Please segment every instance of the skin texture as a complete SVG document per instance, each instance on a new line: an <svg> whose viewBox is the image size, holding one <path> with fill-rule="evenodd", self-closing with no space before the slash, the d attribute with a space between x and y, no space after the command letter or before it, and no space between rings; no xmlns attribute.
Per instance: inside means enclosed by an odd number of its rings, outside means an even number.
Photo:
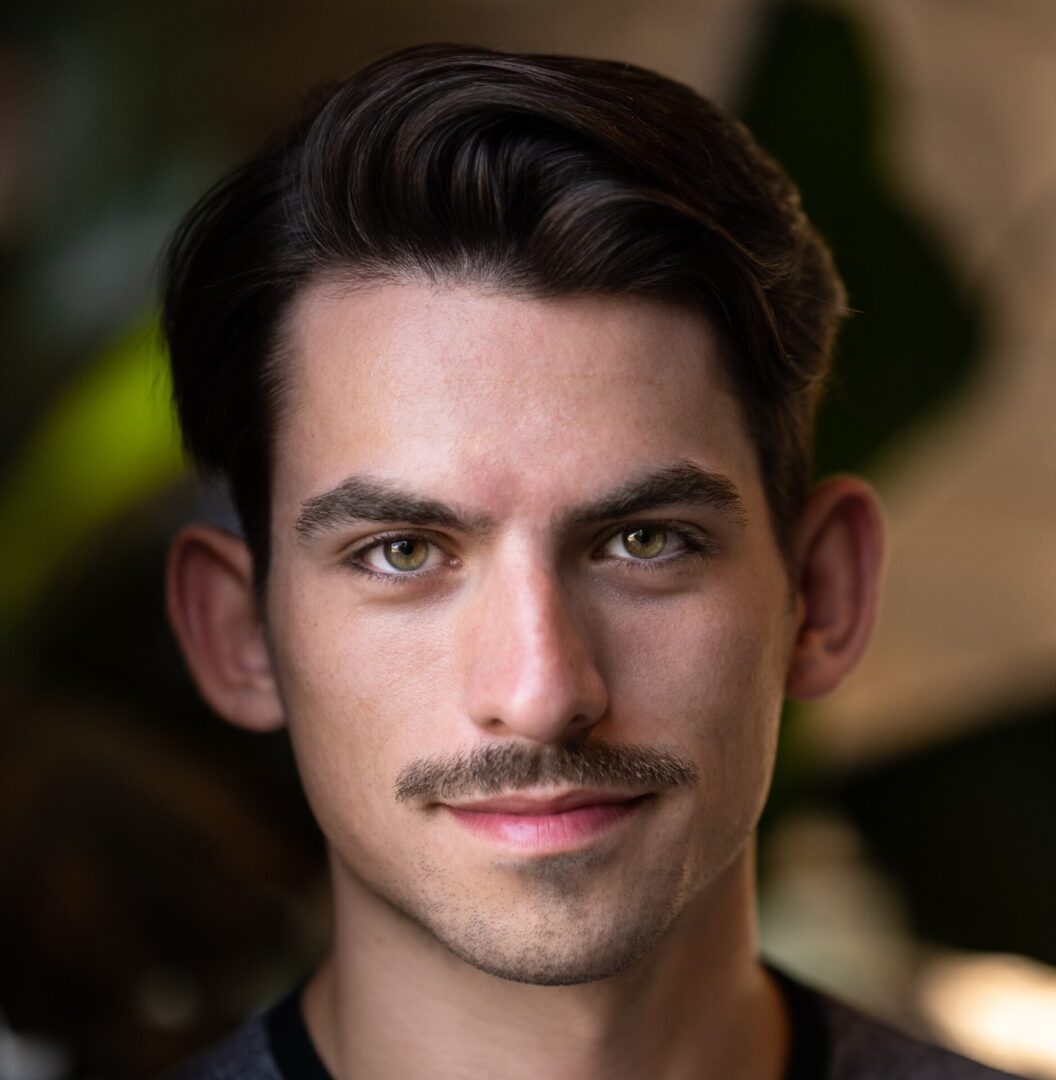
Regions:
<svg viewBox="0 0 1056 1080"><path fill-rule="evenodd" d="M309 1026L329 1067L337 1076L780 1076L787 1024L777 995L755 960L752 841L772 772L780 707L787 692L810 698L833 687L861 653L872 620L881 558L879 513L869 488L848 477L817 490L796 536L802 567L793 594L770 527L756 457L723 374L719 340L701 315L653 301L587 297L541 301L410 282L349 289L320 285L301 295L290 314L288 388L276 443L266 627L254 604L249 556L239 539L197 526L177 540L170 570L170 612L204 695L231 721L259 729L288 723L305 790L329 845L335 904L335 948L306 995ZM526 759L558 761L557 779L527 785L531 797L575 789L562 769L564 748L597 745L664 752L686 769L671 789L611 783L620 793L651 796L613 826L559 847L525 851L465 829L437 795L397 799L395 785L409 767L501 746ZM740 497L736 511L690 499L622 518L585 521L579 510L649 474L687 464L730 481ZM333 517L320 528L297 528L307 506L353 477L457 509L458 521L429 525ZM403 544L423 568L403 574L386 558L378 537Z"/></svg>

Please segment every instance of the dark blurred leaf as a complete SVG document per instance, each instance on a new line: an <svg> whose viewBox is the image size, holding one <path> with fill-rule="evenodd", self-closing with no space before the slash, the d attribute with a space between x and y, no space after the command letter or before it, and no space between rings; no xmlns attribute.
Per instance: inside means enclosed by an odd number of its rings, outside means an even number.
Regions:
<svg viewBox="0 0 1056 1080"><path fill-rule="evenodd" d="M852 314L842 334L829 402L821 411L817 441L818 473L867 467L873 455L895 435L945 403L963 385L977 363L981 328L979 312L955 281L950 260L893 188L886 171L886 97L863 32L848 13L800 1L779 5L740 113L762 143L787 169L800 187L805 209L830 244L848 289Z"/></svg>

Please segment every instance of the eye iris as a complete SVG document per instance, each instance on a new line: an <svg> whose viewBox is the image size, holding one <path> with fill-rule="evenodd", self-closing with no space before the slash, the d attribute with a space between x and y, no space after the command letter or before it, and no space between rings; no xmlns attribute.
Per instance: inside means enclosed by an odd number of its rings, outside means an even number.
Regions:
<svg viewBox="0 0 1056 1080"><path fill-rule="evenodd" d="M385 560L395 569L403 571L412 571L418 569L425 563L428 553L428 546L425 541L411 538L406 538L385 543L383 550Z"/></svg>
<svg viewBox="0 0 1056 1080"><path fill-rule="evenodd" d="M628 553L638 558L651 559L661 554L667 544L667 533L665 529L654 527L638 527L623 532L623 544Z"/></svg>

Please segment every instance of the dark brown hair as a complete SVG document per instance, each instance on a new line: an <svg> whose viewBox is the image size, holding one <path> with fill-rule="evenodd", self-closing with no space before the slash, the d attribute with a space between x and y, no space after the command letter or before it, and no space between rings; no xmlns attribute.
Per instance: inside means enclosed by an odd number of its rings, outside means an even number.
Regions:
<svg viewBox="0 0 1056 1080"><path fill-rule="evenodd" d="M170 351L176 404L187 450L202 469L226 476L254 558L259 583L268 563L270 447L283 373L278 343L283 315L296 292L321 275L345 274L360 281L422 279L477 283L522 295L606 294L651 297L694 307L713 318L728 344L725 364L757 451L775 536L785 555L812 476L813 416L843 309L843 291L827 250L802 213L794 186L741 125L685 86L629 64L569 57L519 55L453 45L409 49L378 61L316 97L290 131L207 193L182 222L167 251L163 323Z"/></svg>

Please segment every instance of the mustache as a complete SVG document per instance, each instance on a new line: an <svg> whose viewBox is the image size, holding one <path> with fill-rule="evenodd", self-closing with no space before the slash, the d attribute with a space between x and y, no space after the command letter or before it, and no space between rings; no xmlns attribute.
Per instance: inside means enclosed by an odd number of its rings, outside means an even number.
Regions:
<svg viewBox="0 0 1056 1080"><path fill-rule="evenodd" d="M697 782L698 770L692 762L671 750L636 745L590 741L579 743L533 747L518 743L488 743L465 752L419 759L402 768L393 786L397 802L440 800L470 796L499 794L540 785L566 784L577 787L624 788L662 792Z"/></svg>

